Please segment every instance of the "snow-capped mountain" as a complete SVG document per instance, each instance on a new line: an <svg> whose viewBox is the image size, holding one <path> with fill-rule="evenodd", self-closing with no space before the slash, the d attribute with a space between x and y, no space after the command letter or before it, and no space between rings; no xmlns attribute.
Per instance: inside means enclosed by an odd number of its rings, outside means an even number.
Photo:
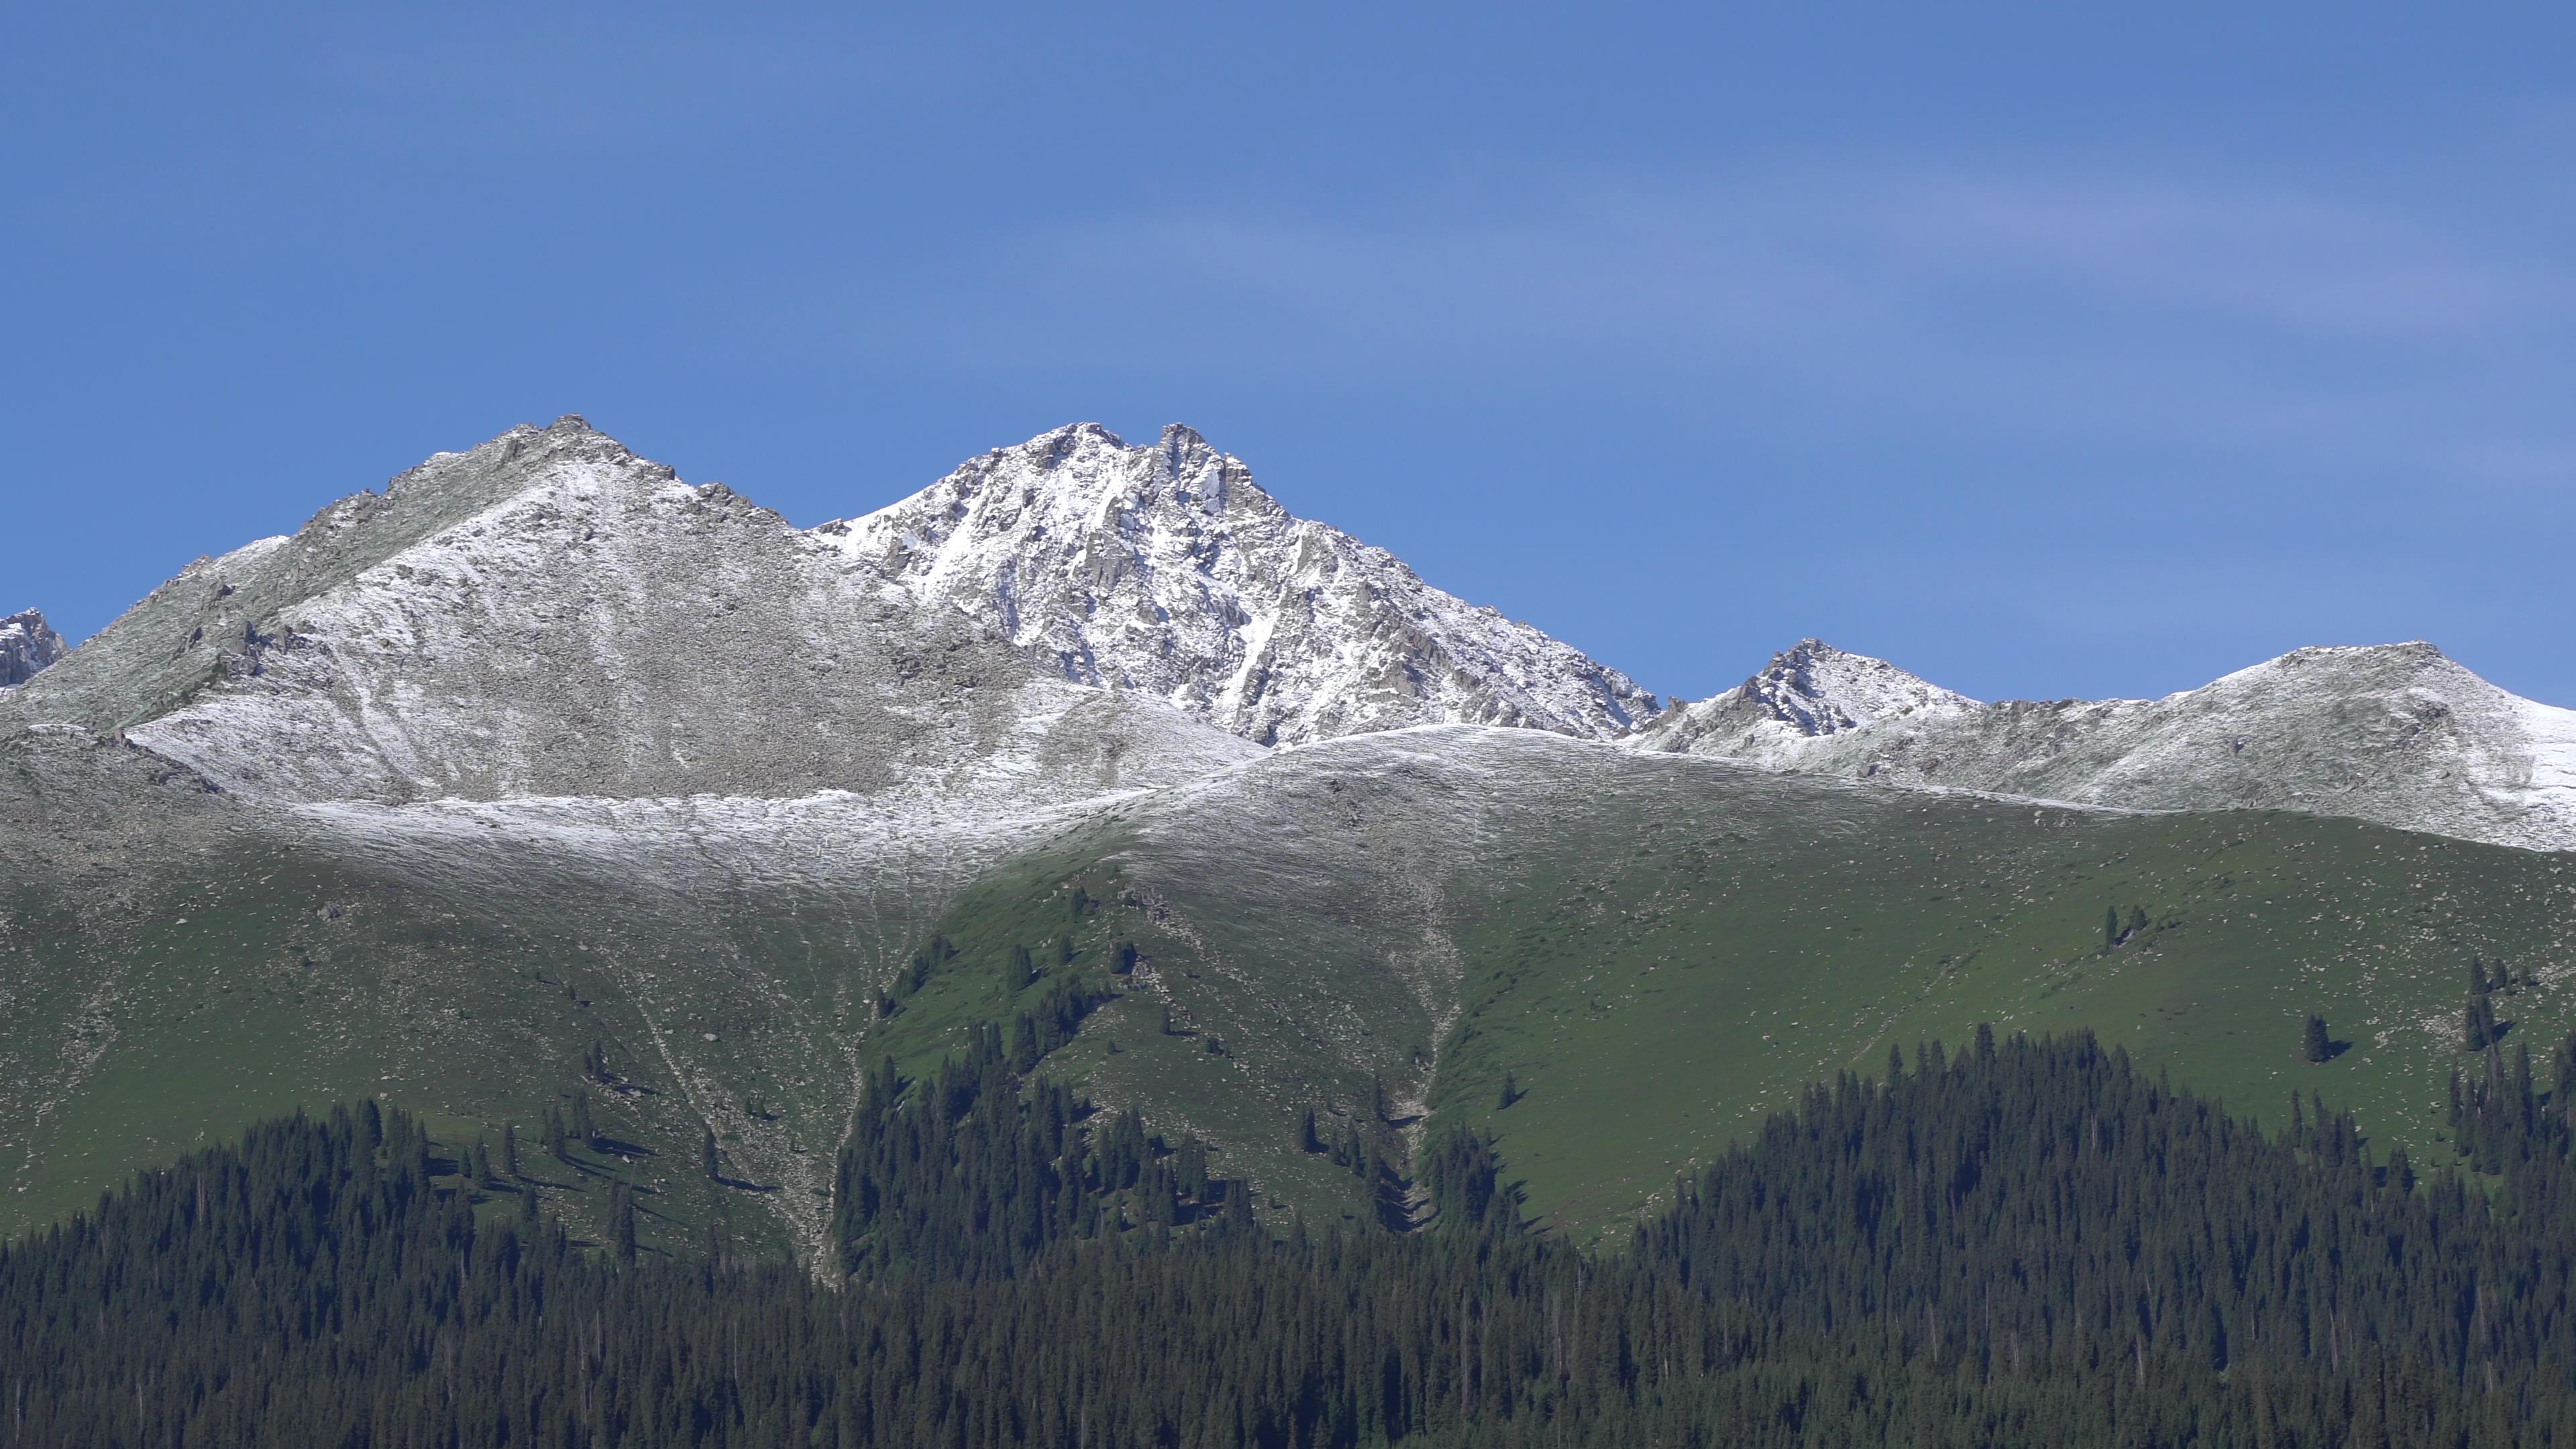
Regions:
<svg viewBox="0 0 2576 1449"><path fill-rule="evenodd" d="M40 611L30 610L0 619L0 690L22 684L63 657L67 651L65 641L50 626Z"/></svg>
<svg viewBox="0 0 2576 1449"><path fill-rule="evenodd" d="M1163 781L1238 757L1253 748L1167 708L1069 685L960 615L925 611L822 541L717 485L693 487L570 417L542 430L523 427L468 452L440 455L375 492L334 503L299 531L193 564L69 658L0 703L0 724L64 723L121 736L228 789L292 800L500 799L515 796L795 796L818 790L1040 804Z"/></svg>
<svg viewBox="0 0 2576 1449"><path fill-rule="evenodd" d="M1612 738L1653 715L1656 699L1625 677L1537 630L1428 586L1402 562L1331 527L1295 517L1255 483L1244 463L1176 424L1153 445L1131 448L1103 428L1084 423L973 460L921 493L873 514L818 529L855 559L925 602L964 613L1051 660L1066 680L1154 695L1257 743L1286 744L1416 724L1465 723L1535 727L1586 738Z"/></svg>
<svg viewBox="0 0 2576 1449"><path fill-rule="evenodd" d="M1741 758L1777 768L2125 808L2297 810L2528 848L2576 850L2576 712L2545 706L2499 689L2425 644L2305 648L2163 699L1976 703L1884 664L1806 641L1734 692L1671 712L1631 740L1637 747Z"/></svg>
<svg viewBox="0 0 2576 1449"><path fill-rule="evenodd" d="M1768 666L1733 690L1704 701L1675 705L1631 737L1635 747L1652 751L1697 753L1771 763L1792 758L1809 739L1845 733L1890 720L1903 719L1922 723L1975 711L1979 702L1932 684L1884 660L1844 651L1811 637L1773 656Z"/></svg>

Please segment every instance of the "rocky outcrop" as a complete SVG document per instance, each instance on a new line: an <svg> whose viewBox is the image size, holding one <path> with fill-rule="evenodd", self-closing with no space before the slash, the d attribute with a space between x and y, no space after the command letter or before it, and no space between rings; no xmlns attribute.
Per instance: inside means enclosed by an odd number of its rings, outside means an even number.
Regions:
<svg viewBox="0 0 2576 1449"><path fill-rule="evenodd" d="M931 607L982 621L1074 682L1152 695L1259 744L1284 744L1437 722L1533 727L1585 738L1613 738L1653 715L1656 699L1624 676L1534 628L1430 587L1399 559L1328 526L1296 517L1256 484L1244 463L1176 424L1152 445L1132 448L1099 426L1084 423L973 460L921 493L873 514L818 529L850 558Z"/></svg>
<svg viewBox="0 0 2576 1449"><path fill-rule="evenodd" d="M30 610L0 619L0 690L22 685L69 653L66 643L39 611Z"/></svg>
<svg viewBox="0 0 2576 1449"><path fill-rule="evenodd" d="M1806 740L1860 730L1883 721L1906 720L1921 724L1977 710L1979 702L1932 684L1882 659L1846 652L1811 637L1774 656L1765 668L1728 693L1690 704L1678 703L1631 739L1637 748L1661 752L1683 752L1773 763L1794 757Z"/></svg>
<svg viewBox="0 0 2576 1449"><path fill-rule="evenodd" d="M571 417L542 430L525 426L466 453L440 455L375 492L334 503L297 532L191 565L59 667L0 701L0 733L52 724L114 734L239 792L297 801L728 795L781 798L831 789L891 802L976 801L1004 811L1169 781L1250 753L1254 748L1168 708L1072 686L954 611L927 611L823 542L718 485L694 488Z"/></svg>
<svg viewBox="0 0 2576 1449"><path fill-rule="evenodd" d="M1781 769L2127 808L2176 810L2279 809L2340 816L2495 843L2550 850L2576 849L2576 713L2513 696L2457 664L2428 643L2301 649L2165 699L1975 703L1886 665L1807 642L1738 690L1670 713L1632 741L1639 747L1741 758Z"/></svg>

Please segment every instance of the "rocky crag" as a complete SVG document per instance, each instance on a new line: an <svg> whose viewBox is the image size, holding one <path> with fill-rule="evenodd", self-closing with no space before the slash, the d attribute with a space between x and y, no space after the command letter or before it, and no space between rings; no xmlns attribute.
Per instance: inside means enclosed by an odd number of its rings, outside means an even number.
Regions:
<svg viewBox="0 0 2576 1449"><path fill-rule="evenodd" d="M60 659L69 651L65 642L39 611L30 610L0 619L0 690L23 684Z"/></svg>

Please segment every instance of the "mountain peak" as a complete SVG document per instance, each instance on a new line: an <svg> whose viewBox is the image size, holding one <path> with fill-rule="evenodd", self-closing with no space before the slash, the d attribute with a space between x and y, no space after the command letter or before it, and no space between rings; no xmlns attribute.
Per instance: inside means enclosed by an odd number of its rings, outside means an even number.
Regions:
<svg viewBox="0 0 2576 1449"><path fill-rule="evenodd" d="M1763 669L1726 694L1669 711L1635 737L1638 748L1766 759L1799 741L1854 731L1881 720L1915 715L1926 719L1976 709L1978 702L1932 684L1884 660L1846 651L1811 636L1774 655Z"/></svg>
<svg viewBox="0 0 2576 1449"><path fill-rule="evenodd" d="M69 652L65 641L49 624L40 611L31 609L0 619L0 689L11 688L33 677Z"/></svg>
<svg viewBox="0 0 2576 1449"><path fill-rule="evenodd" d="M1595 739L1617 735L1654 708L1653 696L1565 644L1431 587L1389 553L1292 514L1256 483L1247 465L1182 424L1167 425L1152 445L1132 448L1100 425L1083 422L974 459L919 494L864 517L824 525L815 532L924 602L937 601L982 621L1078 683L1150 693L1258 743L1285 744L1415 724L1468 723L1534 727Z"/></svg>

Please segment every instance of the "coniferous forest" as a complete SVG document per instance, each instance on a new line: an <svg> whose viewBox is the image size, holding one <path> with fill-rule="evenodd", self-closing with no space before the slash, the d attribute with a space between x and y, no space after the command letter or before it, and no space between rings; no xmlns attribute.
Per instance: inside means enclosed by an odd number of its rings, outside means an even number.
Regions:
<svg viewBox="0 0 2576 1449"><path fill-rule="evenodd" d="M2265 1131L2142 1072L2089 1037L1997 1040L1982 1030L1971 1046L1892 1057L1883 1080L1844 1075L1688 1181L1620 1247L1587 1252L1520 1224L1505 1165L1472 1136L1431 1143L1420 1168L1439 1209L1426 1231L1332 1230L1255 1216L1249 1191L1212 1173L1208 1153L1024 1073L995 1032L924 1082L879 1068L840 1167L833 1261L825 1271L637 1249L628 1201L601 1242L580 1241L484 1159L451 1174L413 1117L370 1104L277 1122L133 1182L76 1220L0 1249L0 1445L872 1446L1754 1445L2576 1446L2576 1170L2569 1164L2572 1042L2542 1096L2527 1063L2494 1059L2460 1091L2457 1119L2479 1171L2419 1176L2399 1152L2377 1161L2348 1118L2302 1102Z"/></svg>

